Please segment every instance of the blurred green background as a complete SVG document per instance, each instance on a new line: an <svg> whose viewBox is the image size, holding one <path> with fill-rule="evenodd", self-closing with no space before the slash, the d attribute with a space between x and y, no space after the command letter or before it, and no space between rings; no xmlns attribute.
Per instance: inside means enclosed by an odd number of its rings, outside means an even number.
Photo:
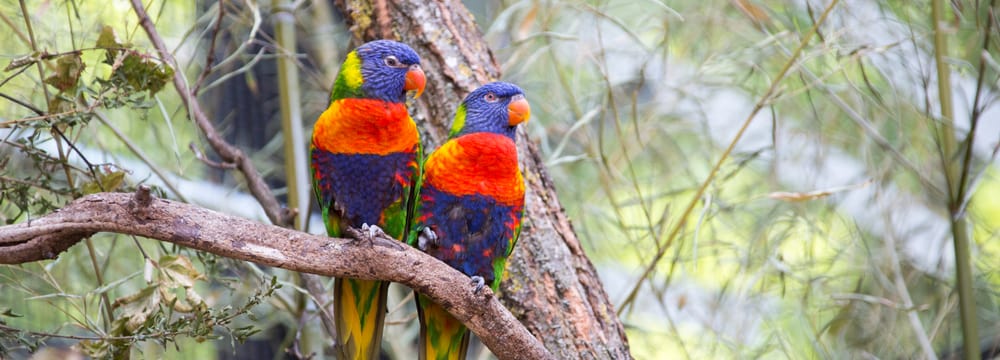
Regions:
<svg viewBox="0 0 1000 360"><path fill-rule="evenodd" d="M972 235L972 267L980 338L984 344L1000 344L1000 262L1000 185L996 157L1000 139L998 27L987 2L948 2L945 14L955 133L961 150L972 140L970 159L942 154L942 131L929 1L840 1L782 79L775 78L828 5L828 1L535 1L468 2L503 71L503 79L523 86L534 111L526 134L539 144L561 200L624 323L635 358L913 358L950 354L962 345L944 164L956 164L968 170L967 222ZM30 221L91 190L129 190L140 184L154 185L161 195L268 222L234 173L205 165L192 150L214 156L188 118L171 84L156 94L146 86L113 81L118 69L98 41L106 25L115 31L118 46L156 57L128 2L65 1L0 2L0 66L51 53L43 65L11 66L0 75L0 218L6 223ZM282 358L286 347L322 355L322 329L293 273L193 252L145 239L100 233L54 260L0 268L0 324L37 333L0 331L0 348L16 359L42 347L55 354L81 339L39 337L42 332L92 338L78 346L94 356L127 346L136 358ZM190 84L200 84L199 99L228 140L246 150L280 196L287 185L279 109L272 3L225 2L221 19L217 2L148 1L147 7ZM343 18L329 2L294 2L303 125L308 136L349 45ZM385 339L390 358L409 359L417 328L411 299L402 287L393 287ZM675 240L669 234L757 103L763 106L697 201ZM76 57L84 65L76 87L60 90L41 81L68 68L57 61ZM201 325L181 322L170 298L205 301ZM141 314L140 326L106 316L102 296L122 304L115 314ZM174 265L194 286L172 283L149 262ZM59 116L40 117L20 102L51 111ZM474 358L491 358L490 352L476 345ZM202 79L202 70L211 55L213 72ZM314 215L310 231L318 234L321 223ZM143 76L156 77L156 70L138 67ZM95 341L111 335L125 337L114 341Z"/></svg>

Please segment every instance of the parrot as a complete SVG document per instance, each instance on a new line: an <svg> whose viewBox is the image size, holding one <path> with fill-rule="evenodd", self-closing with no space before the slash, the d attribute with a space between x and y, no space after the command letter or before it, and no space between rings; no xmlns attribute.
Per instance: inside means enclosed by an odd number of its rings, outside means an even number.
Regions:
<svg viewBox="0 0 1000 360"><path fill-rule="evenodd" d="M410 244L469 276L477 293L487 284L496 292L505 269L506 261L519 237L524 209L525 184L519 167L516 140L516 126L530 119L530 107L520 87L506 82L491 82L471 92L458 107L446 142L426 158L423 165L423 174L419 180L411 230L408 240ZM416 298L420 328L418 344L419 360L464 359L468 348L469 336L467 328L439 305L419 293Z"/></svg>
<svg viewBox="0 0 1000 360"><path fill-rule="evenodd" d="M401 241L407 234L417 179L421 173L422 148L419 133L406 105L407 93L413 90L418 98L423 91L426 81L418 54L406 44L390 40L377 40L363 44L347 54L333 86L328 107L317 119L313 128L310 156L314 192L319 204L328 236L342 238L347 227L361 228L373 237L382 232ZM337 278L334 282L334 320L337 333L337 347L340 359L378 359L386 307L387 282Z"/></svg>

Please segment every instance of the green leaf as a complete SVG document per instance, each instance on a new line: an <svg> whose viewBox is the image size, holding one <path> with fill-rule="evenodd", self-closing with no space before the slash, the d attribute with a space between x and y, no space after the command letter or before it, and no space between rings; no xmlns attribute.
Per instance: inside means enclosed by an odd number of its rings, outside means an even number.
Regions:
<svg viewBox="0 0 1000 360"><path fill-rule="evenodd" d="M250 337L255 334L262 330L252 325L247 326L239 327L232 331L234 337L238 342L243 343Z"/></svg>
<svg viewBox="0 0 1000 360"><path fill-rule="evenodd" d="M158 290L159 286L148 286L136 293L118 298L117 298L112 306L116 308L121 308L121 317L115 319L116 325L124 325L128 333L133 333L148 319L151 314L159 309L159 305L162 298Z"/></svg>
<svg viewBox="0 0 1000 360"><path fill-rule="evenodd" d="M49 109L50 113L57 114L67 113L71 113L75 109L74 102L67 100L64 96L60 96L52 96L48 104Z"/></svg>
<svg viewBox="0 0 1000 360"><path fill-rule="evenodd" d="M0 308L0 316L9 317L21 317L24 316L13 312L13 310L9 308Z"/></svg>
<svg viewBox="0 0 1000 360"><path fill-rule="evenodd" d="M85 66L79 53L70 53L58 57L56 64L56 69L55 74L45 79L45 83L53 86L59 90L64 91L76 87L82 72Z"/></svg>
<svg viewBox="0 0 1000 360"><path fill-rule="evenodd" d="M52 293L38 296L34 296L25 298L26 301L42 300L47 299L59 298L78 299L82 297L80 295L61 293Z"/></svg>
<svg viewBox="0 0 1000 360"><path fill-rule="evenodd" d="M189 313L206 306L204 300L195 292L194 287L195 281L200 280L204 280L205 276L198 271L187 257L180 255L167 255L160 258L160 291L162 296L167 303L171 304L175 311ZM184 291L184 299L182 302L175 294L175 290Z"/></svg>
<svg viewBox="0 0 1000 360"><path fill-rule="evenodd" d="M161 282L169 286L174 287L179 286L187 288L193 287L196 280L202 280L206 278L198 271L187 257L182 255L166 255L160 258L159 264L159 268L161 272Z"/></svg>
<svg viewBox="0 0 1000 360"><path fill-rule="evenodd" d="M106 292L139 275L142 272L135 272L115 281L107 284L91 291L91 293L97 294L101 294Z"/></svg>
<svg viewBox="0 0 1000 360"><path fill-rule="evenodd" d="M77 348L82 352L92 358L104 358L108 355L110 348L110 344L105 341L98 341L84 340L77 343Z"/></svg>
<svg viewBox="0 0 1000 360"><path fill-rule="evenodd" d="M119 49L128 48L129 46L123 43L118 36L115 30L110 26L104 25L101 31L95 46L98 48L107 49Z"/></svg>
<svg viewBox="0 0 1000 360"><path fill-rule="evenodd" d="M135 52L130 52L125 58L120 67L114 71L126 81L135 91L148 90L151 96L155 94L162 89L165 85L173 76L173 70L159 62L152 59L146 55Z"/></svg>
<svg viewBox="0 0 1000 360"><path fill-rule="evenodd" d="M125 176L125 172L121 170L106 172L101 171L97 173L98 179L84 183L81 187L82 190L85 195L101 192L111 192L117 190L124 182Z"/></svg>

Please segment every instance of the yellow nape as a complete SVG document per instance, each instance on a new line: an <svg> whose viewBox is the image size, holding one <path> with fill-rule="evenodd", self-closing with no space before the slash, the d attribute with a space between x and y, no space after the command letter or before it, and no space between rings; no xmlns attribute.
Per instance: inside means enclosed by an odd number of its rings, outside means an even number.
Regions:
<svg viewBox="0 0 1000 360"><path fill-rule="evenodd" d="M347 56L340 70L340 76L348 87L352 89L357 89L363 84L364 80L361 73L361 60L355 51L351 51Z"/></svg>
<svg viewBox="0 0 1000 360"><path fill-rule="evenodd" d="M453 123L450 129L449 134L449 138L453 138L461 131L465 124L466 116L466 104L461 104L456 111L456 115L454 118Z"/></svg>

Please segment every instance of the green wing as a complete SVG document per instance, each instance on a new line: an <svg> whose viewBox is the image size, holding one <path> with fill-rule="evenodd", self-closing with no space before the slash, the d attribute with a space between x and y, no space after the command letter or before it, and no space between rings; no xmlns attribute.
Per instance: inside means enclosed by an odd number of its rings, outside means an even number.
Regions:
<svg viewBox="0 0 1000 360"><path fill-rule="evenodd" d="M423 145L418 143L416 153L416 169L410 183L409 187L403 191L408 194L408 199L406 209L404 231L399 239L404 242L413 245L411 242L414 231L413 227L414 223L414 217L418 209L419 197L419 192L423 182L423 166L425 160L423 156Z"/></svg>
<svg viewBox="0 0 1000 360"><path fill-rule="evenodd" d="M424 180L423 171L426 160L423 155L423 148L422 145L418 147L417 155L418 169L418 176L414 176L412 183L411 181L412 186L410 194L410 200L407 217L407 224L408 234L404 241L411 246L417 247L417 238L421 229L417 229L415 216L418 214L421 206L420 195Z"/></svg>

